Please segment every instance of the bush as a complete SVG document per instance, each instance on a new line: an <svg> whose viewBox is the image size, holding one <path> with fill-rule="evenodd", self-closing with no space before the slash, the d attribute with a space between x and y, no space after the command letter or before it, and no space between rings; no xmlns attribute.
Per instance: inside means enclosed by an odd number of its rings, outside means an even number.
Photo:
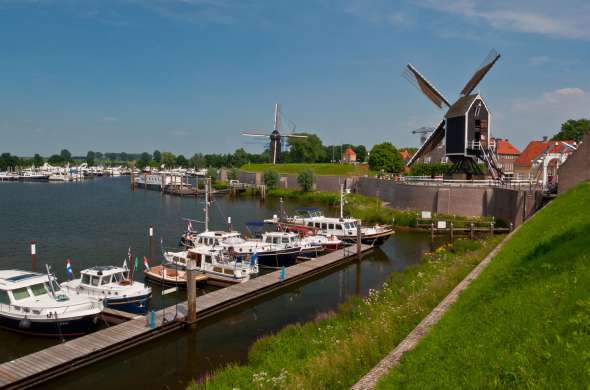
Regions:
<svg viewBox="0 0 590 390"><path fill-rule="evenodd" d="M312 190L313 190L314 182L314 176L312 171L308 169L307 169L300 172L297 177L297 181L303 192L308 192Z"/></svg>
<svg viewBox="0 0 590 390"><path fill-rule="evenodd" d="M276 171L272 170L268 170L264 172L263 177L263 181L266 186L269 190L271 190L277 187L280 179L279 175Z"/></svg>
<svg viewBox="0 0 590 390"><path fill-rule="evenodd" d="M233 168L229 170L228 175L228 179L231 180L239 180L239 169L237 168Z"/></svg>
<svg viewBox="0 0 590 390"><path fill-rule="evenodd" d="M210 177L213 183L214 182L218 179L218 172L216 168L210 167L207 171L207 177Z"/></svg>
<svg viewBox="0 0 590 390"><path fill-rule="evenodd" d="M401 155L397 149L390 142L383 142L385 143L374 145L369 155L369 160L368 160L370 169L374 171L380 171L382 170L388 173L399 173L403 171L404 165Z"/></svg>

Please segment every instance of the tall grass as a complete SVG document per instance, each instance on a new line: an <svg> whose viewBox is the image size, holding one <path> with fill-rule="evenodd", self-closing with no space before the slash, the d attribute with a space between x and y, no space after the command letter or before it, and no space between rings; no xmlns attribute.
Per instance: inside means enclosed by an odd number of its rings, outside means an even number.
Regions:
<svg viewBox="0 0 590 390"><path fill-rule="evenodd" d="M589 388L590 377L590 184L584 183L558 198L539 212L519 230L488 267L419 345L402 359L400 366L394 369L380 384L380 389L401 388L548 388Z"/></svg>
<svg viewBox="0 0 590 390"><path fill-rule="evenodd" d="M426 255L421 263L400 273L392 273L380 291L372 290L365 299L355 298L340 306L338 311L310 323L290 325L274 335L263 338L256 342L250 350L247 365L233 364L221 369L198 384L191 385L191 389L324 389L347 388L354 383L409 333L440 301L499 241L500 237L495 237L485 241L457 240L454 245L445 245Z"/></svg>

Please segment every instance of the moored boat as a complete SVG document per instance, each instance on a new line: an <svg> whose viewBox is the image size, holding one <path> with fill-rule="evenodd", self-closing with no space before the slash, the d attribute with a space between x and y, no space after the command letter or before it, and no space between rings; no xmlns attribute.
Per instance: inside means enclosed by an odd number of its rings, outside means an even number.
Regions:
<svg viewBox="0 0 590 390"><path fill-rule="evenodd" d="M88 269L82 270L80 278L62 283L61 286L65 289L72 295L86 296L91 299L103 302L105 307L137 314L143 314L147 313L151 297L151 288L147 287L142 283L129 279L129 269L115 266L97 266Z"/></svg>
<svg viewBox="0 0 590 390"><path fill-rule="evenodd" d="M84 296L71 295L61 287L53 275L17 270L2 270L0 274L0 326L17 332L40 336L55 337L73 337L83 335L96 329L103 306L101 302L94 301Z"/></svg>

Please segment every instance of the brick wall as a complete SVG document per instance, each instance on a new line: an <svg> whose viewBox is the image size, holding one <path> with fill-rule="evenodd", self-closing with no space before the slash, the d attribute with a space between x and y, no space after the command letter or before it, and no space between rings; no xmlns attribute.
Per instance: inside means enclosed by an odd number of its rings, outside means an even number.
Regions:
<svg viewBox="0 0 590 390"><path fill-rule="evenodd" d="M566 161L560 166L558 174L558 192L563 193L581 181L590 180L590 133L585 135L582 143L578 145L578 150L570 155Z"/></svg>

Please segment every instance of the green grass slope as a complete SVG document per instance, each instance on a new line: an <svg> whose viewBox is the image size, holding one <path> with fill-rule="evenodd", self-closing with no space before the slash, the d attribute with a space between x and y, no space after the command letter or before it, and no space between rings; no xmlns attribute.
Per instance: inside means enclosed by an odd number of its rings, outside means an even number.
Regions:
<svg viewBox="0 0 590 390"><path fill-rule="evenodd" d="M415 349L404 356L399 366L393 369L379 384L379 389L407 388L588 388L590 383L590 183L583 183L555 200L538 213L517 232L477 280L462 294L457 302Z"/></svg>
<svg viewBox="0 0 590 390"><path fill-rule="evenodd" d="M319 163L283 163L274 165L269 163L261 163L257 164L249 164L243 165L240 169L247 172L263 172L269 170L273 170L282 174L297 174L302 171L308 169L312 171L316 175L337 175L346 176L357 175L362 176L369 173L365 167L357 165L347 164Z"/></svg>

